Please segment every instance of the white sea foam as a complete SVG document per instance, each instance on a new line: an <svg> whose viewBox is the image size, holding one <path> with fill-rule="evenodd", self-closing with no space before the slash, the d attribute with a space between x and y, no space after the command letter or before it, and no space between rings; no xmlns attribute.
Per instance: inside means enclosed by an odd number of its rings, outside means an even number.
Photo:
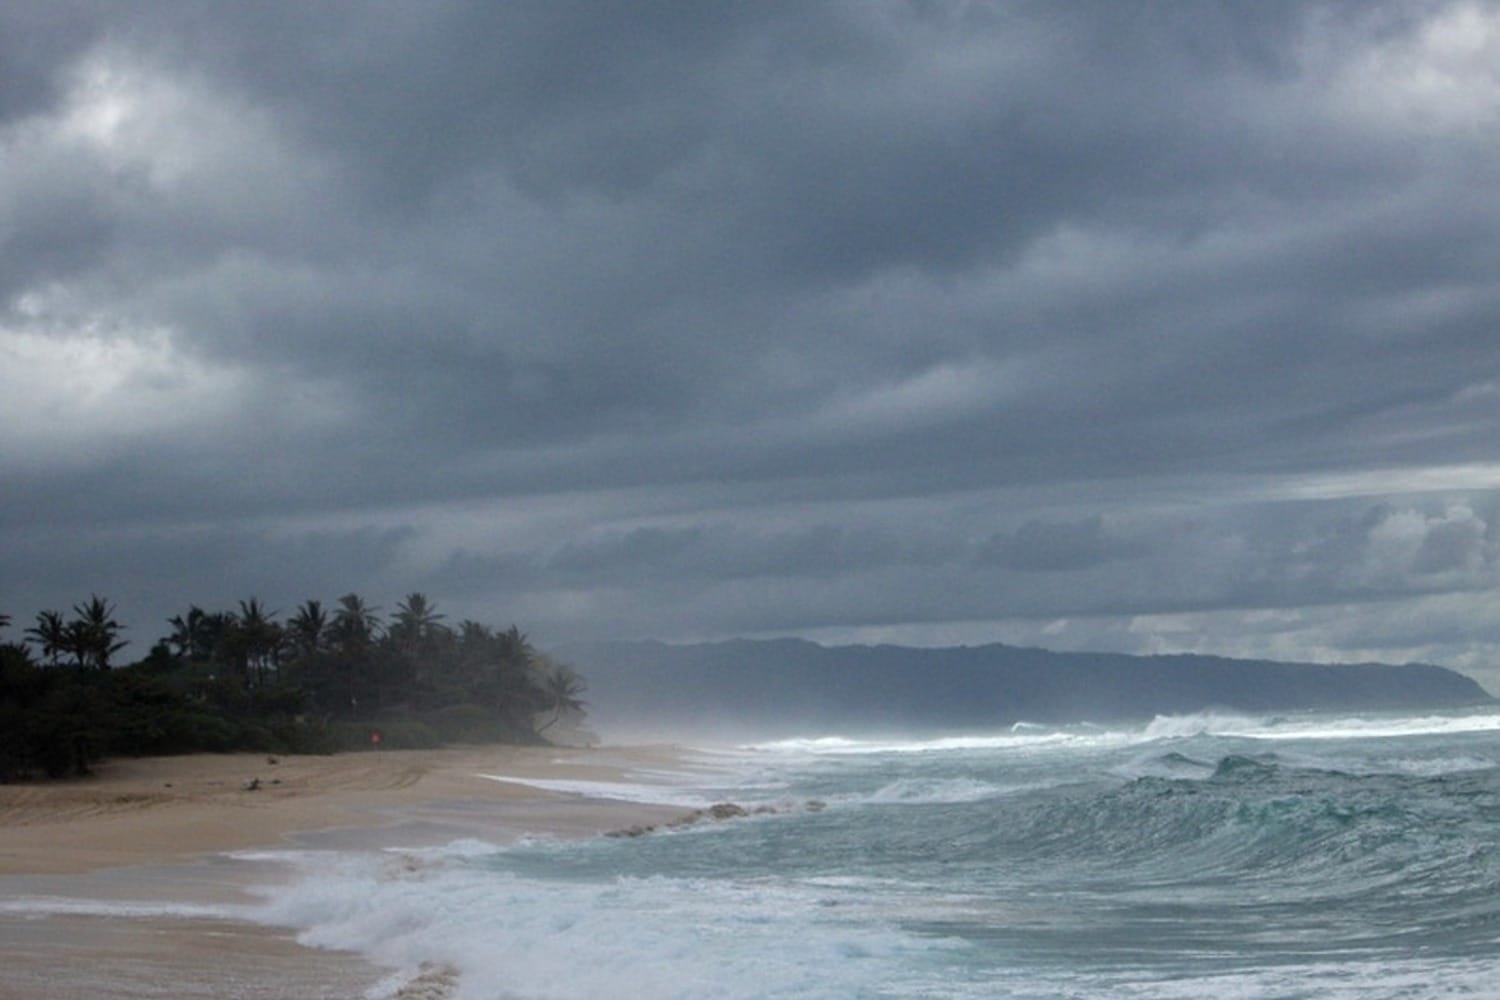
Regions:
<svg viewBox="0 0 1500 1000"><path fill-rule="evenodd" d="M865 798L865 802L872 804L902 804L915 805L972 803L1042 786L1038 785L1002 785L970 778L908 778L891 782Z"/></svg>
<svg viewBox="0 0 1500 1000"><path fill-rule="evenodd" d="M1324 714L1255 715L1224 711L1201 712L1158 716L1144 726L1083 724L1055 727L1021 722L1004 732L919 739L854 738L840 735L794 738L745 745L739 750L751 754L822 756L935 753L961 751L1046 749L1070 747L1091 749L1197 736L1220 736L1275 740L1329 740L1457 734L1500 731L1500 713L1486 712L1424 715L1379 714L1340 716Z"/></svg>
<svg viewBox="0 0 1500 1000"><path fill-rule="evenodd" d="M480 777L499 782L518 784L546 791L588 798L643 804L679 806L690 808L704 808L717 800L700 790L681 786L597 780L525 778L481 773Z"/></svg>
<svg viewBox="0 0 1500 1000"><path fill-rule="evenodd" d="M952 947L939 940L915 937L887 925L849 918L835 903L841 892L774 882L624 877L605 882L536 881L471 863L454 863L393 878L385 865L344 859L292 885L270 890L256 917L266 922L304 928L298 940L313 946L354 950L387 967L412 971L435 963L459 970L457 1000L494 1000L501 997L593 998L606 996L751 998L768 996L847 997L897 979L915 957Z"/></svg>
<svg viewBox="0 0 1500 1000"><path fill-rule="evenodd" d="M836 736L789 739L745 746L746 751L786 755L831 756L855 756L889 754L925 754L964 751L1047 749L1064 747L1093 748L1128 742L1135 737L1122 730L1113 731L1097 727L1079 727L1075 729L1046 729L1042 727L1028 727L1021 730L995 734L977 734L905 740L858 739Z"/></svg>
<svg viewBox="0 0 1500 1000"><path fill-rule="evenodd" d="M216 905L173 902L108 900L55 896L21 896L0 900L0 913L39 917L50 916L91 916L147 919L152 918L181 919L241 919L244 915L243 908L229 905Z"/></svg>
<svg viewBox="0 0 1500 1000"><path fill-rule="evenodd" d="M1308 739L1329 740L1387 738L1430 735L1452 735L1500 731L1500 713L1487 712L1482 714L1432 715L1415 717L1388 715L1356 716L1344 718L1287 718L1275 727L1254 735L1269 739Z"/></svg>
<svg viewBox="0 0 1500 1000"><path fill-rule="evenodd" d="M1146 1000L1199 1000L1204 997L1237 1000L1271 997L1315 997L1331 1000L1378 1000L1418 997L1494 997L1498 965L1493 959L1464 960L1415 958L1403 960L1350 960L1292 964L1286 967L1179 977L1169 982L1154 978L1142 983L1111 981L1107 991L1083 991L1074 995L1099 995Z"/></svg>
<svg viewBox="0 0 1500 1000"><path fill-rule="evenodd" d="M1325 714L1252 716L1225 712L1204 712L1180 715L1158 716L1146 727L1143 736L1149 740L1178 738L1205 735L1241 737L1265 740L1337 740L1442 735L1500 731L1500 714L1490 712L1417 716L1390 714L1335 716Z"/></svg>
<svg viewBox="0 0 1500 1000"><path fill-rule="evenodd" d="M1256 717L1222 712L1203 712L1180 715L1158 715L1146 727L1142 735L1147 740L1177 739L1203 735L1224 735L1228 736L1259 735L1274 725L1274 721Z"/></svg>
<svg viewBox="0 0 1500 1000"><path fill-rule="evenodd" d="M1421 777L1432 777L1490 770L1500 766L1500 760L1473 756L1455 756L1426 759L1401 758L1380 760L1376 762L1383 768L1393 772L1409 774Z"/></svg>

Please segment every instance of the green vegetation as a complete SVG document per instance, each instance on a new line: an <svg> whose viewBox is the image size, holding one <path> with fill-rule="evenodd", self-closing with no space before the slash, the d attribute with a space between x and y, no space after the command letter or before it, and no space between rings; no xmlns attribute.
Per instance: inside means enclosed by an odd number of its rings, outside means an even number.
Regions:
<svg viewBox="0 0 1500 1000"><path fill-rule="evenodd" d="M545 743L544 733L562 720L581 718L583 682L574 671L533 648L519 628L500 631L469 619L451 628L423 594L412 593L384 620L356 594L347 594L330 610L314 599L302 603L284 622L253 597L232 610L211 612L194 605L168 621L171 630L139 662L119 667L112 662L126 644L112 604L97 595L73 607L71 618L58 611L41 611L21 641L0 642L0 782L40 774L54 777L85 772L101 757L206 751L329 752L352 749L433 747L449 742ZM10 616L0 614L0 631L12 625Z"/></svg>

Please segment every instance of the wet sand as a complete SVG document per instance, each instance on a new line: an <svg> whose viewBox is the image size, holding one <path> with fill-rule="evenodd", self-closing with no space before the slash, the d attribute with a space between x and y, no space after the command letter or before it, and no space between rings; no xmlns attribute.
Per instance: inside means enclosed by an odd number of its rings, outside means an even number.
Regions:
<svg viewBox="0 0 1500 1000"><path fill-rule="evenodd" d="M106 762L88 779L0 787L0 1000L88 997L335 998L358 998L391 974L354 956L300 947L291 931L255 925L224 915L252 900L249 887L289 876L267 862L228 855L260 848L364 850L432 845L470 837L502 844L525 834L591 836L643 822L662 822L682 810L560 795L490 777L607 781L635 768L671 768L677 761L671 748L589 749L476 747L427 751L385 751L327 756L201 755ZM436 999L450 993L444 970L432 970L401 995Z"/></svg>

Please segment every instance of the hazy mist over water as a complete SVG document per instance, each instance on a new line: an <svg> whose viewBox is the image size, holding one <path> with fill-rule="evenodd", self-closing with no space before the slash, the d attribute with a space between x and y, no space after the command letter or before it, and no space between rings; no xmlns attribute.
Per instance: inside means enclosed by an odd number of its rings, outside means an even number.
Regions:
<svg viewBox="0 0 1500 1000"><path fill-rule="evenodd" d="M714 740L826 732L915 736L988 731L1018 723L1144 723L1155 716L1220 711L1251 713L1459 708L1492 704L1494 699L1473 680L1449 669L1417 665L1318 665L1180 655L1148 657L1064 653L997 645L967 647L831 646L785 639L691 644L607 642L564 646L557 651L588 677L589 726L610 741Z"/></svg>

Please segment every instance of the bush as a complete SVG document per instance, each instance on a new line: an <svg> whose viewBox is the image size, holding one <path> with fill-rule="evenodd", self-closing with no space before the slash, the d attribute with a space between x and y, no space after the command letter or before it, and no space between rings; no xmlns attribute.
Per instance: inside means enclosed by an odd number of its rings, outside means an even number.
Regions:
<svg viewBox="0 0 1500 1000"><path fill-rule="evenodd" d="M241 734L240 727L224 717L202 710L183 708L177 713L174 722L180 741L181 752L230 752L239 747Z"/></svg>
<svg viewBox="0 0 1500 1000"><path fill-rule="evenodd" d="M31 757L49 777L56 778L71 774L87 774L92 763L102 758L107 748L107 729L104 723L106 711L96 689L77 683L60 684L47 694L40 703L29 710L26 728L27 742Z"/></svg>
<svg viewBox="0 0 1500 1000"><path fill-rule="evenodd" d="M350 748L347 742L348 736L340 728L321 721L313 721L301 716L281 716L268 721L269 731L277 741L278 752L308 754L332 754Z"/></svg>
<svg viewBox="0 0 1500 1000"><path fill-rule="evenodd" d="M239 726L239 731L236 741L236 749L255 752L278 753L287 752L271 726L260 720L243 721Z"/></svg>
<svg viewBox="0 0 1500 1000"><path fill-rule="evenodd" d="M433 728L420 720L393 720L376 724L368 728L366 736L366 746L375 746L369 735L377 732L381 737L378 747L385 749L429 749L441 746L442 742Z"/></svg>

